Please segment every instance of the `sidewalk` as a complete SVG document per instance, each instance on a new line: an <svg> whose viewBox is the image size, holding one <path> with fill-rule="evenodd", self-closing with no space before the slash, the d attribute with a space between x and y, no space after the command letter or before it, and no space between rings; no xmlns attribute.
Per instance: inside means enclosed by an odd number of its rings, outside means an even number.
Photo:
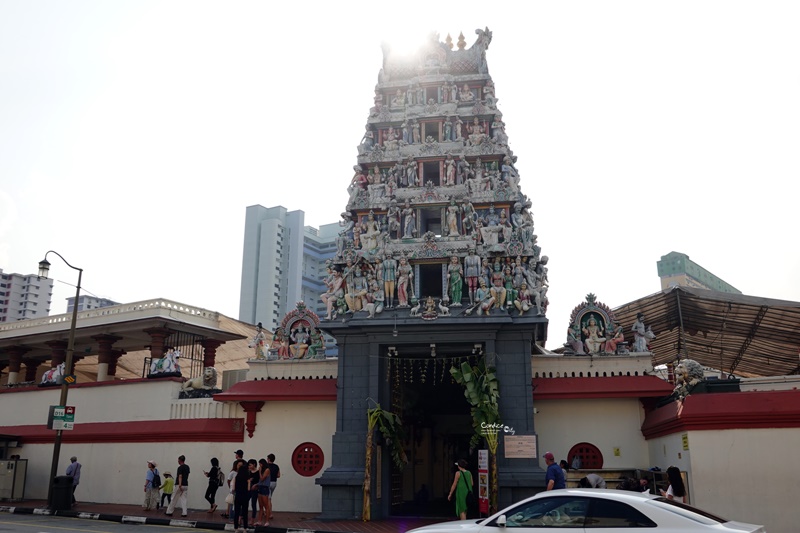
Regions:
<svg viewBox="0 0 800 533"><path fill-rule="evenodd" d="M87 503L80 502L70 511L49 511L45 500L28 500L19 502L0 502L0 512L20 514L50 514L61 516L126 523L136 523L152 525L168 525L216 530L234 530L233 524L220 516L221 508L212 515L203 510L190 510L186 518L180 517L178 512L171 518L164 515L164 510L152 511L145 511L138 505ZM256 527L257 533L284 533L288 530L303 530L310 533L317 532L346 533L403 533L416 527L443 521L427 518L401 517L365 522L357 520L319 520L316 513L274 512L274 518L270 522L270 527Z"/></svg>

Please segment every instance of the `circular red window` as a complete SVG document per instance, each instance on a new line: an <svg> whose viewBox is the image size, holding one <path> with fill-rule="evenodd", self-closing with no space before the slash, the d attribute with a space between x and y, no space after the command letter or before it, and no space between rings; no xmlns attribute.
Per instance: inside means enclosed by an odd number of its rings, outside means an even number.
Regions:
<svg viewBox="0 0 800 533"><path fill-rule="evenodd" d="M574 445L569 451L567 460L571 467L576 464L575 461L575 456L579 457L580 467L582 469L601 469L603 466L603 455L597 447L589 443L584 442Z"/></svg>
<svg viewBox="0 0 800 533"><path fill-rule="evenodd" d="M324 461L324 455L320 447L313 443L308 442L300 445L295 449L292 455L292 464L294 469L299 475L309 477L318 474L322 469Z"/></svg>

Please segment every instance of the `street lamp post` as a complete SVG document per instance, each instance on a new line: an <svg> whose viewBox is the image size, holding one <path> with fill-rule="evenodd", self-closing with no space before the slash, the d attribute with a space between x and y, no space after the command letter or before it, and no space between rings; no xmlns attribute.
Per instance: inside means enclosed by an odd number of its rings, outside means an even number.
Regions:
<svg viewBox="0 0 800 533"><path fill-rule="evenodd" d="M73 269L78 271L78 279L68 340L65 364L64 376L70 376L73 372L73 359L75 335L78 310L78 302L80 294L82 274L83 270L70 264L66 259L57 252L51 250L46 253L45 257L39 264L39 278L47 278L49 272L50 264L47 260L47 256L52 253L58 256L68 266ZM52 461L48 489L48 505L52 507L52 497L54 480L57 475L62 438L62 430L58 428L54 442ZM63 406L67 406L68 390L68 384L66 380L62 378L59 405Z"/></svg>

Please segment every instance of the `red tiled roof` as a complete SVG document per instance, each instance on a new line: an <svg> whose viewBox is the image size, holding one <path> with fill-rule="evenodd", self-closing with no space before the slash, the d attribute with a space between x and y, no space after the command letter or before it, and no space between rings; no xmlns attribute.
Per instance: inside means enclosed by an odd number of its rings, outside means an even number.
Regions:
<svg viewBox="0 0 800 533"><path fill-rule="evenodd" d="M218 419L181 419L117 422L76 423L73 430L62 431L62 440L66 443L155 442L242 442L244 422L242 418L222 418ZM0 433L11 433L20 437L22 444L52 444L55 437L55 430L47 429L47 424L6 427L0 427Z"/></svg>
<svg viewBox="0 0 800 533"><path fill-rule="evenodd" d="M693 430L714 430L752 428L800 428L800 390L784 390L782 391L756 391L690 394L681 402L676 401L659 408L648 414L642 427L642 432L646 439L650 439L666 435Z"/></svg>
<svg viewBox="0 0 800 533"><path fill-rule="evenodd" d="M282 379L258 380L244 381L237 383L224 392L214 395L215 401L336 401L337 394L336 379L330 378L320 379L300 379L296 380Z"/></svg>
<svg viewBox="0 0 800 533"><path fill-rule="evenodd" d="M653 375L645 375L641 376L586 377L532 378L533 400L562 399L611 398L655 398L669 396L673 390L673 385Z"/></svg>

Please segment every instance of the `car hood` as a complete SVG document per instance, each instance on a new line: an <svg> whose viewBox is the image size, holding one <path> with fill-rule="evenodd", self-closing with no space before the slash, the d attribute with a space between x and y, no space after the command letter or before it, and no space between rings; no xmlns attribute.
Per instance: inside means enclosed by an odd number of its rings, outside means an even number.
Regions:
<svg viewBox="0 0 800 533"><path fill-rule="evenodd" d="M406 533L421 533L426 532L431 533L449 531L472 531L480 528L482 523L487 519L480 520L474 520L452 521L432 524L411 530Z"/></svg>

